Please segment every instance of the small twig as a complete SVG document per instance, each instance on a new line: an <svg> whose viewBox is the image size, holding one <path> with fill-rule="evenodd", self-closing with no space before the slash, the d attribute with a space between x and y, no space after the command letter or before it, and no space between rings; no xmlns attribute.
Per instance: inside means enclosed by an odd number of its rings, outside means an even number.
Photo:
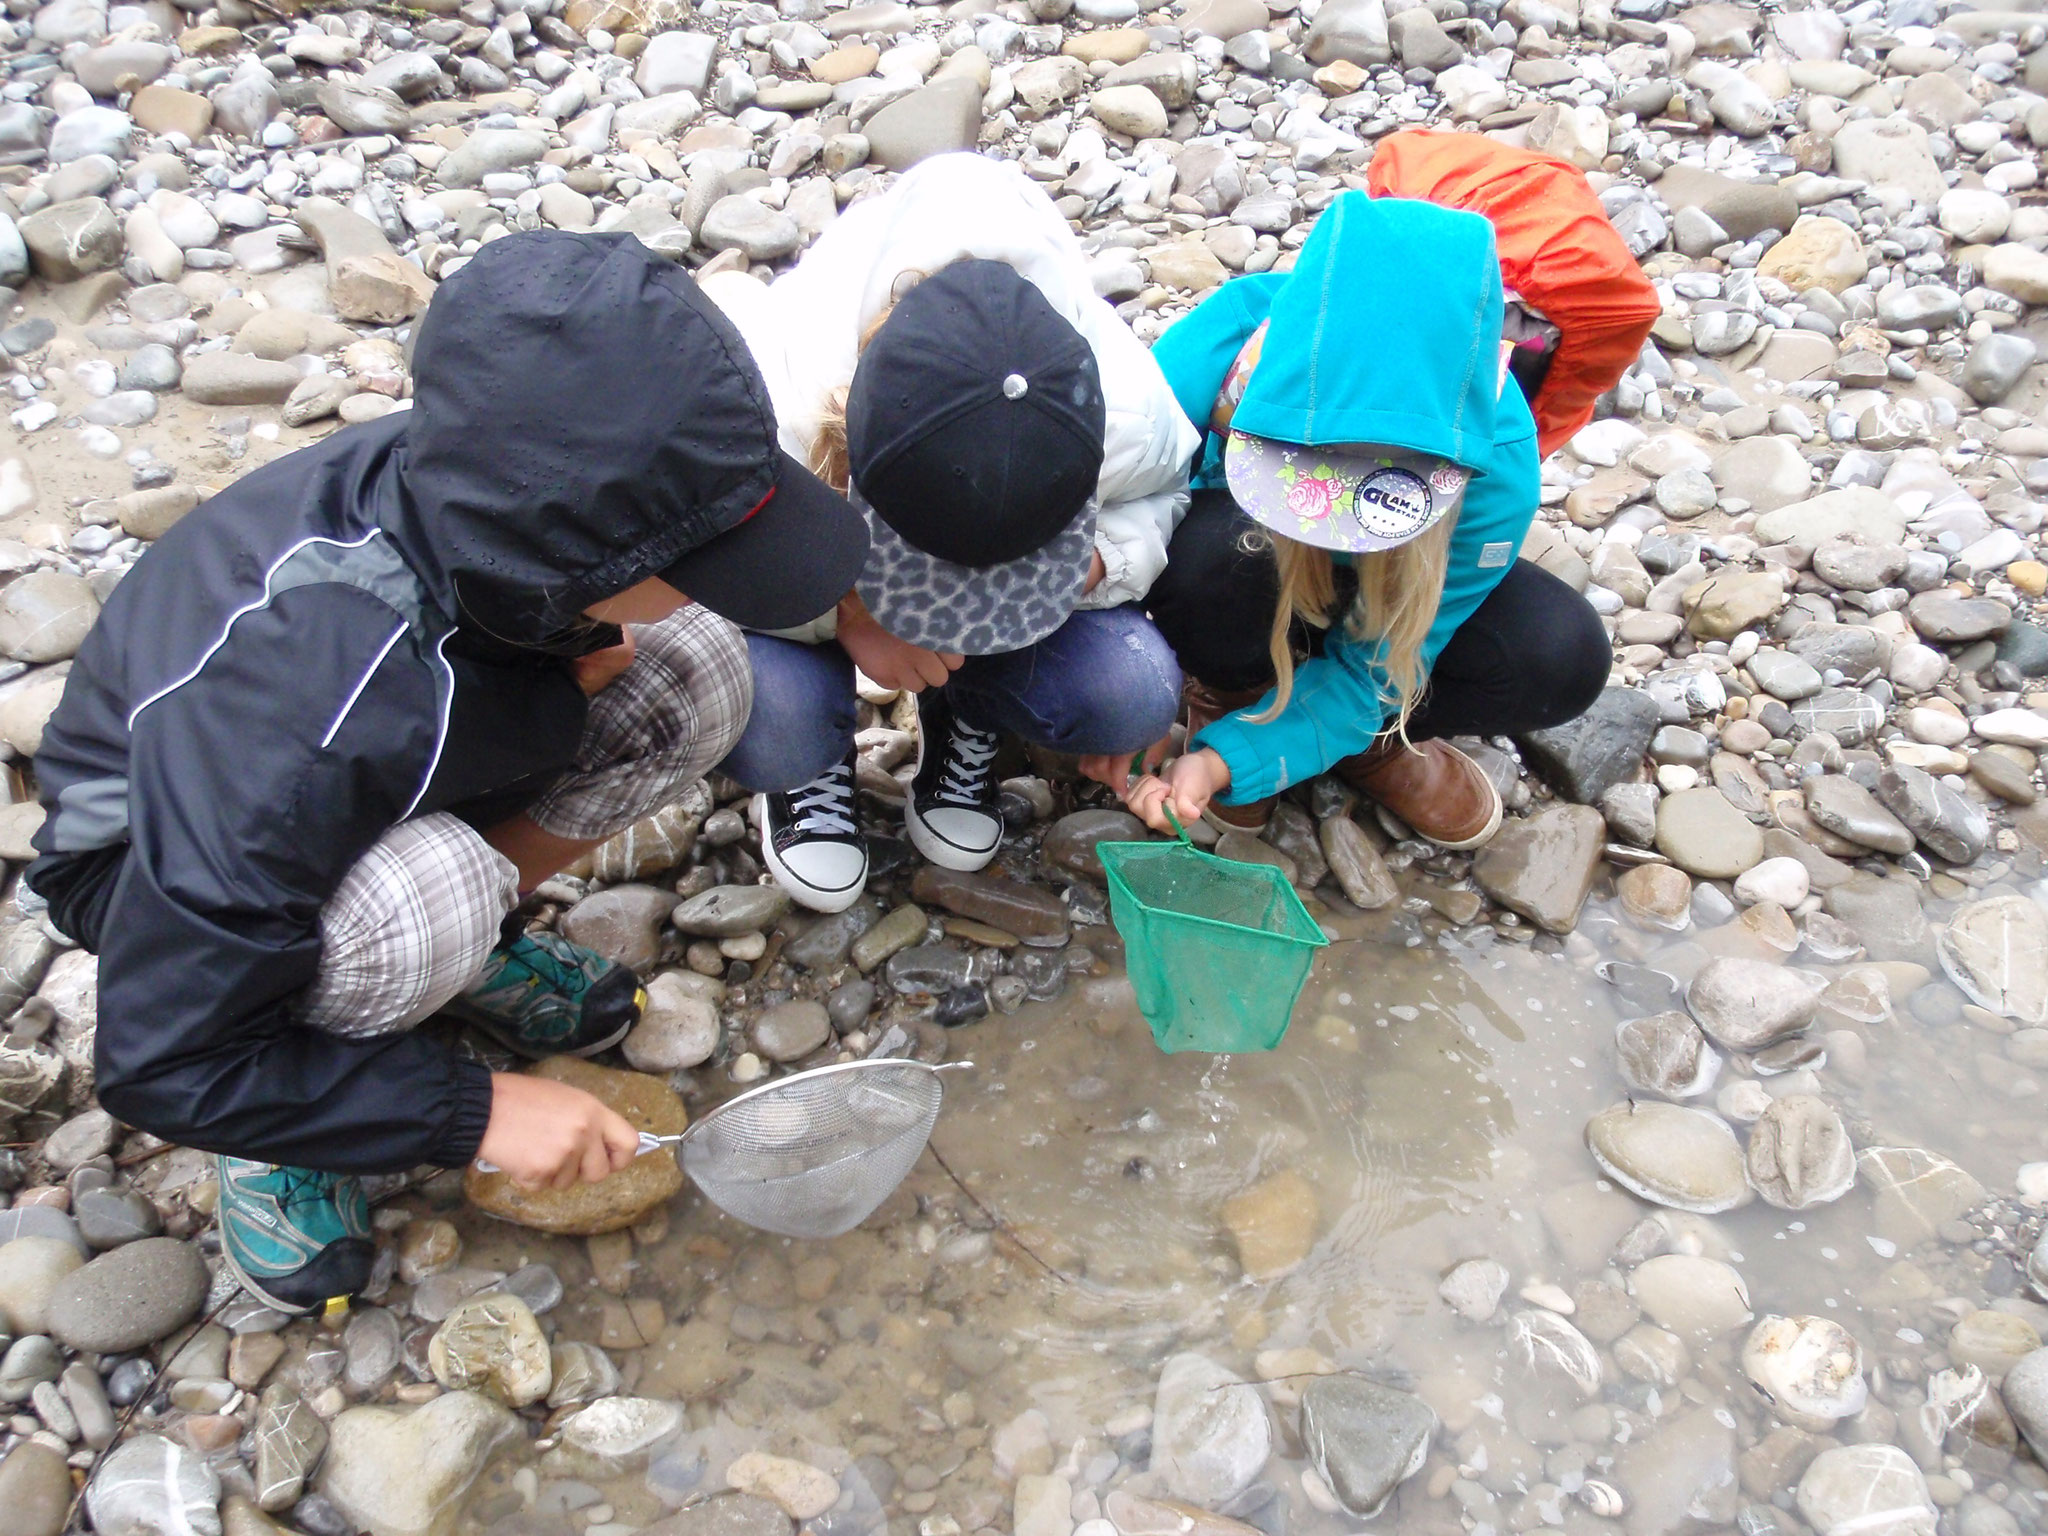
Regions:
<svg viewBox="0 0 2048 1536"><path fill-rule="evenodd" d="M176 1149L177 1143L166 1143L160 1146L141 1152L129 1154L116 1160L116 1166L120 1168L132 1167L161 1156Z"/></svg>
<svg viewBox="0 0 2048 1536"><path fill-rule="evenodd" d="M950 1166L934 1144L928 1141L927 1149L945 1174L982 1215L992 1222L1003 1235L1046 1273L1066 1283L1078 1285L1079 1281L1043 1258L1019 1237L1013 1227L983 1202Z"/></svg>
<svg viewBox="0 0 2048 1536"><path fill-rule="evenodd" d="M67 1532L77 1529L75 1524L84 1498L101 1463L112 1448L118 1444L141 1408L157 1395L157 1385L154 1376L149 1387L137 1395L116 1423L115 1433L105 1446L96 1451L67 1509L62 1529ZM213 1323L242 1291L237 1286L202 1319L187 1340Z"/></svg>

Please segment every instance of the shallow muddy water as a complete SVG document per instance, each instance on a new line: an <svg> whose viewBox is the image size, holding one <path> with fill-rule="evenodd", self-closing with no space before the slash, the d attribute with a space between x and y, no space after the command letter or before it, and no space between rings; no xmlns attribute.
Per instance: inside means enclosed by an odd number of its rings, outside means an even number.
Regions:
<svg viewBox="0 0 2048 1536"><path fill-rule="evenodd" d="M1868 1169L1843 1199L1793 1212L1755 1201L1715 1217L1657 1209L1604 1179L1584 1143L1588 1118L1630 1095L1616 1065L1615 1024L1645 1012L1642 971L1603 979L1603 959L1686 980L1711 954L1751 953L1739 928L1652 935L1593 909L1572 940L1510 943L1488 928L1424 932L1415 917L1383 913L1319 957L1285 1041L1270 1054L1223 1057L1158 1052L1119 975L1081 982L1060 1001L950 1032L945 1043L976 1070L951 1076L934 1146L988 1211L980 1211L929 1156L866 1226L830 1243L798 1243L751 1234L688 1191L638 1234L629 1271L592 1279L592 1245L527 1233L455 1210L469 1266L553 1265L568 1297L550 1316L556 1336L604 1343L623 1368L626 1393L688 1401L690 1430L643 1469L602 1476L544 1451L536 1468L500 1460L469 1495L466 1528L584 1503L568 1526L633 1529L718 1491L734 1455L761 1448L831 1471L843 1490L822 1531L1010 1529L1016 1471L1065 1474L1073 1523L1101 1517L1108 1495L1169 1495L1151 1456L1149 1416L1163 1361L1192 1350L1257 1385L1274 1429L1272 1457L1257 1480L1218 1511L1273 1533L1360 1530L1311 1472L1296 1430L1297 1399L1310 1372L1349 1371L1419 1394L1443 1419L1425 1463L1372 1523L1381 1531L1564 1528L1631 1532L1803 1529L1791 1491L1816 1449L1871 1439L1916 1446L1936 1506L1998 1506L2024 1530L2038 1525L2040 1470L1996 1423L1936 1443L1909 1433L1957 1321L1989 1307L2041 1326L2048 1311L2027 1298L2022 1265L2039 1220L2011 1198L2019 1168L2048 1154L2033 1078L1994 1031L1930 1006L1916 1018L1900 988L1928 973L1893 965L1893 1016L1864 1024L1824 1010L1812 1031L1826 1055L1759 1084L1763 1093L1816 1092L1840 1109L1856 1146L1925 1148L1957 1162L1989 1194L1928 1211L1874 1191ZM1658 1252L1723 1260L1747 1286L1747 1314L1827 1317L1859 1341L1871 1405L1852 1419L1788 1428L1738 1364L1750 1322L1692 1316L1695 1298L1665 1296L1639 1321L1628 1266ZM1591 1393L1517 1349L1515 1315L1548 1311L1584 1327L1600 1346ZM1496 1313L1474 1323L1438 1295L1446 1272L1467 1259L1495 1259L1511 1276ZM1713 1106L1751 1074L1738 1057L1694 1106ZM1124 1500L1117 1530L1158 1515ZM1061 1533L1039 1508L1017 1530Z"/></svg>

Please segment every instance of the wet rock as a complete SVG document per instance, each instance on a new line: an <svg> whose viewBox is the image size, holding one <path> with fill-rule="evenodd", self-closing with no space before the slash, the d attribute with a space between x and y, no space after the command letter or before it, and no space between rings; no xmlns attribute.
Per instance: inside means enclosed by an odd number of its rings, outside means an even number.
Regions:
<svg viewBox="0 0 2048 1536"><path fill-rule="evenodd" d="M1049 891L992 876L954 871L927 864L918 870L912 884L912 895L918 902L938 907L1017 936L1028 944L1055 948L1067 942L1071 930L1066 907Z"/></svg>
<svg viewBox="0 0 2048 1536"><path fill-rule="evenodd" d="M259 1508L276 1513L290 1508L302 1494L306 1480L324 1453L328 1442L328 1428L290 1385L278 1380L262 1390L253 1427L255 1492Z"/></svg>
<svg viewBox="0 0 2048 1536"><path fill-rule="evenodd" d="M1836 773L1808 779L1805 794L1806 807L1813 820L1826 830L1859 845L1900 856L1913 850L1915 835L1856 781Z"/></svg>
<svg viewBox="0 0 2048 1536"><path fill-rule="evenodd" d="M411 1411L373 1406L347 1408L331 1424L329 1449L319 1475L319 1490L345 1518L379 1536L431 1536L501 1444L518 1435L518 1422L507 1409L476 1393L456 1390Z"/></svg>
<svg viewBox="0 0 2048 1536"><path fill-rule="evenodd" d="M790 897L776 885L717 886L675 907L669 920L679 933L697 937L722 938L766 930L791 909Z"/></svg>
<svg viewBox="0 0 2048 1536"><path fill-rule="evenodd" d="M544 1399L553 1381L549 1347L531 1310L522 1301L506 1292L469 1297L451 1312L430 1340L429 1363L436 1379L449 1391L477 1391L515 1408Z"/></svg>
<svg viewBox="0 0 2048 1536"><path fill-rule="evenodd" d="M2033 1325L2025 1318L2009 1312L1981 1309L1960 1319L1950 1333L1948 1355L1957 1368L1976 1367L1993 1383L2002 1379L2028 1355L2041 1348L2041 1337Z"/></svg>
<svg viewBox="0 0 2048 1536"><path fill-rule="evenodd" d="M1626 871L1616 882L1616 895L1625 913L1641 927L1679 931L1689 925L1693 888L1691 880L1681 871L1669 865L1650 864Z"/></svg>
<svg viewBox="0 0 2048 1536"><path fill-rule="evenodd" d="M863 974L870 973L905 949L919 943L927 932L927 916L916 905L907 903L890 912L853 941L849 957Z"/></svg>
<svg viewBox="0 0 2048 1536"><path fill-rule="evenodd" d="M1867 1400L1867 1387L1862 1374L1862 1351L1854 1337L1838 1323L1819 1317L1786 1317L1771 1315L1760 1320L1743 1347L1742 1364L1745 1374L1775 1405L1793 1415L1830 1424L1861 1412Z"/></svg>
<svg viewBox="0 0 2048 1536"><path fill-rule="evenodd" d="M0 1507L9 1511L10 1523L19 1536L60 1536L74 1491L63 1455L37 1440L22 1440L0 1460Z"/></svg>
<svg viewBox="0 0 2048 1536"><path fill-rule="evenodd" d="M1894 1446L1881 1444L1841 1446L1821 1452L1808 1467L1797 1488L1798 1511L1820 1536L1933 1536L1937 1512L1928 1497L1926 1482L1908 1454Z"/></svg>
<svg viewBox="0 0 2048 1536"><path fill-rule="evenodd" d="M1595 1115L1586 1128L1586 1142L1597 1163L1625 1189L1655 1203L1703 1215L1735 1208L1750 1199L1740 1148L1727 1124L1712 1114L1669 1104L1648 1102L1616 1105Z"/></svg>
<svg viewBox="0 0 2048 1536"><path fill-rule="evenodd" d="M643 975L652 970L660 958L661 925L675 906L674 893L650 885L620 884L582 898L559 920L561 936Z"/></svg>
<svg viewBox="0 0 2048 1536"><path fill-rule="evenodd" d="M1564 933L1572 930L1598 871L1605 838L1605 821L1598 812L1585 805L1558 805L1519 822L1510 822L1474 857L1473 878L1494 900L1552 932Z"/></svg>
<svg viewBox="0 0 2048 1536"><path fill-rule="evenodd" d="M2048 1349L2034 1351L2009 1369L2000 1387L2002 1399L2013 1420L2038 1458L2048 1451Z"/></svg>
<svg viewBox="0 0 2048 1536"><path fill-rule="evenodd" d="M1924 1148L1876 1147L1863 1150L1858 1157L1858 1174L1873 1190L1873 1214L1879 1235L1904 1247L1933 1237L1940 1226L1974 1207L1986 1197L1982 1184L1951 1160Z"/></svg>
<svg viewBox="0 0 2048 1536"><path fill-rule="evenodd" d="M2029 899L2012 894L1971 903L1958 910L1935 942L1943 971L1978 1006L2032 1028L2048 1024L2048 915Z"/></svg>
<svg viewBox="0 0 2048 1536"><path fill-rule="evenodd" d="M1773 1101L1753 1127L1745 1155L1749 1183L1767 1203L1782 1209L1797 1210L1838 1199L1854 1185L1856 1170L1855 1154L1846 1127L1833 1107L1812 1094L1790 1094Z"/></svg>
<svg viewBox="0 0 2048 1536"><path fill-rule="evenodd" d="M665 1442L684 1426L685 1418L681 1405L636 1397L605 1397L562 1422L562 1448L601 1477L642 1469ZM741 1479L729 1476L737 1486Z"/></svg>
<svg viewBox="0 0 2048 1536"><path fill-rule="evenodd" d="M1622 1079L1632 1088L1679 1100L1711 1091L1722 1061L1692 1019L1680 1012L1667 1012L1622 1022L1616 1029L1617 1062Z"/></svg>
<svg viewBox="0 0 2048 1536"><path fill-rule="evenodd" d="M840 1485L829 1473L803 1462L755 1451L736 1458L726 1469L727 1482L741 1491L770 1499L795 1521L814 1520L832 1507L840 1495Z"/></svg>
<svg viewBox="0 0 2048 1536"><path fill-rule="evenodd" d="M1800 1032L1810 1023L1819 998L1816 987L1801 975L1769 962L1722 956L1709 961L1695 975L1687 990L1686 1004L1709 1038L1733 1051L1757 1051Z"/></svg>
<svg viewBox="0 0 2048 1536"><path fill-rule="evenodd" d="M1677 1536L1705 1525L1732 1525L1741 1499L1736 1480L1737 1449L1734 1429L1723 1425L1712 1408L1698 1407L1675 1415L1647 1436L1632 1440L1616 1459L1611 1480L1629 1495L1623 1524L1628 1536Z"/></svg>
<svg viewBox="0 0 2048 1536"><path fill-rule="evenodd" d="M691 988L689 982L679 973L664 973L647 984L647 1000L640 1020L620 1047L625 1058L636 1070L660 1074L696 1066L709 1059L718 1046L721 1030L717 1008Z"/></svg>
<svg viewBox="0 0 2048 1536"><path fill-rule="evenodd" d="M1634 689L1611 687L1604 690L1585 714L1563 725L1516 738L1532 767L1569 799L1581 804L1594 804L1611 788L1634 776L1662 719L1656 702Z"/></svg>
<svg viewBox="0 0 2048 1536"><path fill-rule="evenodd" d="M1877 800L1911 831L1914 837L1936 856L1954 864L1969 864L1985 851L1990 842L1991 826L1984 813L1951 788L1923 770L1903 764L1893 764L1880 773L1875 792Z"/></svg>
<svg viewBox="0 0 2048 1536"><path fill-rule="evenodd" d="M102 1353L118 1353L143 1347L169 1335L196 1314L207 1293L210 1277L195 1247L164 1236L141 1240L107 1252L60 1281L48 1300L48 1327L55 1337L74 1348Z"/></svg>
<svg viewBox="0 0 2048 1536"><path fill-rule="evenodd" d="M221 1536L220 1480L203 1459L162 1435L138 1434L112 1449L96 1469L85 1500L95 1530L103 1536Z"/></svg>
<svg viewBox="0 0 2048 1536"><path fill-rule="evenodd" d="M1658 850L1688 874L1704 879L1735 879L1763 859L1761 833L1717 789L1697 788L1666 796L1658 808L1656 842Z"/></svg>
<svg viewBox="0 0 2048 1536"><path fill-rule="evenodd" d="M1493 1260L1467 1260L1455 1266L1439 1285L1438 1293L1446 1303L1470 1321L1483 1324L1493 1316L1510 1280L1510 1274L1504 1266Z"/></svg>
<svg viewBox="0 0 2048 1536"><path fill-rule="evenodd" d="M300 371L292 365L232 351L204 353L186 360L181 387L186 397L196 403L215 406L278 405L290 397L302 378Z"/></svg>
<svg viewBox="0 0 2048 1536"><path fill-rule="evenodd" d="M26 1234L0 1244L0 1324L13 1336L37 1335L47 1330L49 1300L62 1282L88 1260L80 1244L68 1236Z"/></svg>
<svg viewBox="0 0 2048 1536"><path fill-rule="evenodd" d="M1584 1398L1596 1395L1601 1385L1602 1369L1599 1352L1579 1330L1557 1313L1541 1308L1530 1308L1515 1313L1509 1318L1506 1343L1512 1359L1536 1378L1568 1381Z"/></svg>
<svg viewBox="0 0 2048 1536"><path fill-rule="evenodd" d="M788 1516L774 1502L748 1494L736 1493L714 1497L644 1528L640 1536L790 1536L794 1528Z"/></svg>
<svg viewBox="0 0 2048 1536"><path fill-rule="evenodd" d="M1152 1467L1170 1494L1207 1508L1218 1506L1242 1493L1263 1470L1272 1448L1270 1423L1256 1390L1206 1356L1190 1352L1173 1355L1164 1364L1154 1401Z"/></svg>
<svg viewBox="0 0 2048 1536"><path fill-rule="evenodd" d="M1737 1270L1722 1261L1686 1254L1658 1254L1642 1262L1630 1276L1630 1290L1644 1312L1665 1327L1687 1337L1713 1337L1730 1332L1752 1321L1747 1288Z"/></svg>
<svg viewBox="0 0 2048 1536"><path fill-rule="evenodd" d="M489 1215L539 1230L585 1236L629 1227L679 1192L684 1178L674 1156L644 1156L595 1184L580 1184L568 1190L517 1188L506 1173L483 1173L472 1165L464 1174L464 1192L470 1202ZM556 1057L535 1065L531 1073L590 1092L640 1130L662 1135L680 1134L689 1120L678 1096L660 1080L637 1072L617 1071L572 1058Z"/></svg>
<svg viewBox="0 0 2048 1536"><path fill-rule="evenodd" d="M1378 910L1399 897L1399 885L1363 829L1348 814L1324 817L1318 828L1317 847L1348 901L1364 910Z"/></svg>
<svg viewBox="0 0 2048 1536"><path fill-rule="evenodd" d="M1049 874L1069 876L1080 875L1099 882L1106 879L1095 846L1104 841L1145 841L1151 837L1141 821L1127 812L1115 809L1085 809L1063 816L1048 830L1039 858Z"/></svg>
<svg viewBox="0 0 2048 1536"><path fill-rule="evenodd" d="M1364 1520L1378 1515L1396 1486L1422 1468L1438 1422L1435 1412L1418 1397L1361 1378L1331 1375L1316 1378L1301 1389L1300 1438L1312 1466L1348 1512Z"/></svg>
<svg viewBox="0 0 2048 1536"><path fill-rule="evenodd" d="M1223 1223L1235 1241L1241 1267L1246 1277L1255 1282L1269 1281L1289 1272L1308 1256L1321 1230L1321 1213L1313 1186L1298 1172L1289 1168L1273 1175L1226 1201L1221 1212Z"/></svg>
<svg viewBox="0 0 2048 1536"><path fill-rule="evenodd" d="M755 1050L769 1060L777 1062L797 1061L817 1050L834 1036L825 1005L814 1001L799 999L778 1004L764 1011L749 1027L748 1037Z"/></svg>

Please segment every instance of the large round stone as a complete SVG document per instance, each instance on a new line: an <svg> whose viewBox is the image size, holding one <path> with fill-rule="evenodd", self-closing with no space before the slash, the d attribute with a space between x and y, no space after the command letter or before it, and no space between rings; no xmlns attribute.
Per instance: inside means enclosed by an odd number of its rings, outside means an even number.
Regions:
<svg viewBox="0 0 2048 1536"><path fill-rule="evenodd" d="M1735 1208L1751 1198L1740 1149L1728 1124L1708 1112L1669 1104L1646 1102L1615 1105L1593 1117L1585 1129L1587 1145L1600 1166L1628 1190L1651 1202L1694 1213L1711 1214Z"/></svg>
<svg viewBox="0 0 2048 1536"><path fill-rule="evenodd" d="M137 1350L168 1336L196 1315L207 1293L210 1276L195 1246L173 1238L160 1236L129 1243L99 1256L61 1281L49 1299L48 1320L51 1335L74 1348L107 1354Z"/></svg>

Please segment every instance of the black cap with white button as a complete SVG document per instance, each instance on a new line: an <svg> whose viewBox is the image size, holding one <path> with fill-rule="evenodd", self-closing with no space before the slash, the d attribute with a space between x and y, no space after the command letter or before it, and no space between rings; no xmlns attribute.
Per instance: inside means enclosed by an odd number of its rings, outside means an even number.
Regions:
<svg viewBox="0 0 2048 1536"><path fill-rule="evenodd" d="M902 298L861 356L849 393L847 421L853 502L867 514L873 541L857 589L874 617L895 636L930 649L987 655L1023 648L1059 628L1083 591L1094 548L1095 490L1103 459L1106 411L1095 357L1085 340L1026 278L1004 263L966 259L923 279Z"/></svg>

